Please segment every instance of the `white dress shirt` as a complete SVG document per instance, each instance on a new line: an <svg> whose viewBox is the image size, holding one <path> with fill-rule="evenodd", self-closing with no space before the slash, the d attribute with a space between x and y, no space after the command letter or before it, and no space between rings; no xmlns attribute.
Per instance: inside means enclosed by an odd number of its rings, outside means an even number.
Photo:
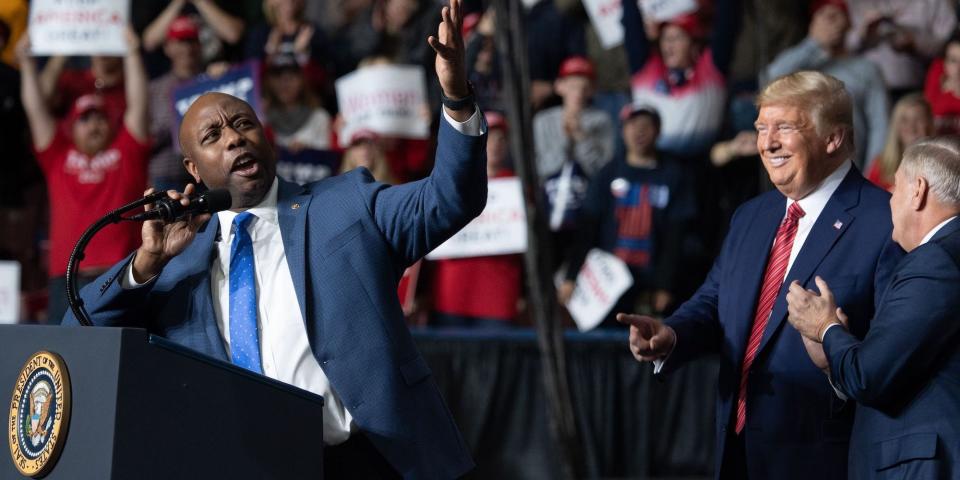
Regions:
<svg viewBox="0 0 960 480"><path fill-rule="evenodd" d="M794 202L798 203L804 212L804 216L799 219L797 230L792 247L784 278L787 276L813 227L829 200L852 167L852 160L846 160L820 183L812 192L798 201L788 198L784 210L783 218L786 218L787 211ZM663 359L654 361L654 373L659 373L670 354ZM676 342L681 341L677 337Z"/></svg>
<svg viewBox="0 0 960 480"><path fill-rule="evenodd" d="M278 180L276 178L261 203L247 210L256 217L247 226L252 240L255 266L261 361L264 375L320 395L324 396L323 435L325 445L334 445L347 441L353 425L352 415L345 407L320 366L309 345L305 322L300 309L286 257L277 215ZM216 321L229 357L230 348L229 309L229 277L230 249L234 233L232 222L238 212L222 211L215 215L220 227L221 239L216 245L216 256L210 268L211 293ZM460 133L473 136L481 135L486 128L478 108L469 120L461 123L454 120L444 111L442 116ZM121 281L122 288L136 288L153 280L140 284L133 279L132 261Z"/></svg>

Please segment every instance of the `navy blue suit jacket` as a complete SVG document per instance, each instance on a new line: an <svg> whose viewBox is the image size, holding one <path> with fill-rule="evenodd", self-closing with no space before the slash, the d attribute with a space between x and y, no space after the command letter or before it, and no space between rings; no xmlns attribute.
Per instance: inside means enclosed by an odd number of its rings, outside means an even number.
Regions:
<svg viewBox="0 0 960 480"><path fill-rule="evenodd" d="M816 274L825 279L834 290L838 304L861 319L869 319L902 251L890 238L892 229L888 194L867 182L855 168L851 168L820 214L789 272L777 297L748 380L745 437L746 458L750 479L829 479L846 477L847 444L853 420L851 408L835 395L825 375L809 359L799 334L787 324L786 292L792 280L813 289ZM717 467L718 476L738 393L740 370L767 261L777 229L786 211L786 197L774 190L749 201L737 210L721 251L702 287L665 322L677 331L678 342L660 373L665 374L690 359L706 353L720 353L716 423ZM854 322L851 330L862 337L868 326L865 320Z"/></svg>
<svg viewBox="0 0 960 480"><path fill-rule="evenodd" d="M375 182L366 168L304 186L280 181L277 210L285 252L312 351L354 420L393 467L406 478L450 479L471 470L474 462L406 326L395 288L405 268L442 243L481 212L486 202L485 136L473 137L461 134L445 121L441 121L435 165L429 178L396 187ZM211 305L210 274L219 224L210 220L183 253L172 259L153 283L125 291L118 280L129 260L122 261L80 293L96 325L141 327L200 352L229 362ZM63 323L77 325L71 312Z"/></svg>
<svg viewBox="0 0 960 480"><path fill-rule="evenodd" d="M871 328L862 342L842 328L832 327L825 333L824 344L834 384L858 403L850 447L850 477L860 479L889 478L930 479L960 479L960 322L960 219L954 219L935 234L931 241L910 252L899 264L871 323Z"/></svg>

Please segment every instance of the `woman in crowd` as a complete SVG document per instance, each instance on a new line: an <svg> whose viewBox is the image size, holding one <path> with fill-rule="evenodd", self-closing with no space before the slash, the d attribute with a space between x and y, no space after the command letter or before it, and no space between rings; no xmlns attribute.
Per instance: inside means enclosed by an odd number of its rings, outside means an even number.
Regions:
<svg viewBox="0 0 960 480"><path fill-rule="evenodd" d="M936 132L940 134L960 134L960 34L956 34L947 43L943 57L933 61L927 73L924 94L932 109Z"/></svg>
<svg viewBox="0 0 960 480"><path fill-rule="evenodd" d="M905 95L896 103L892 114L886 142L883 151L873 161L866 174L867 178L877 186L889 190L893 187L893 178L906 147L922 137L934 135L934 121L930 104L918 93Z"/></svg>

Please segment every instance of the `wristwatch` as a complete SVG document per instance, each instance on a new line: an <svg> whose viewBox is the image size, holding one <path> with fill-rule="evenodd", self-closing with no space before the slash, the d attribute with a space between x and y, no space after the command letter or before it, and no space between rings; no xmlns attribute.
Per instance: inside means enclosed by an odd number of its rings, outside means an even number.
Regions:
<svg viewBox="0 0 960 480"><path fill-rule="evenodd" d="M463 98L455 100L450 98L445 95L442 88L440 89L441 102L443 105L451 110L458 111L474 105L476 100L471 82L467 81L468 94Z"/></svg>

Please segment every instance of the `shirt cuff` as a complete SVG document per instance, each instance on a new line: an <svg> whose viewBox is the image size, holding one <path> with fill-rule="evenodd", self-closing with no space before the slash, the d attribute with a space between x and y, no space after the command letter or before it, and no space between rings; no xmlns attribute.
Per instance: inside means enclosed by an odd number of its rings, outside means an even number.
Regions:
<svg viewBox="0 0 960 480"><path fill-rule="evenodd" d="M830 373L828 371L827 374L827 378L829 383L835 393L840 400L847 401L848 397L840 390L836 387L832 381L832 377Z"/></svg>
<svg viewBox="0 0 960 480"><path fill-rule="evenodd" d="M678 335L674 329L674 336L675 340L673 346L668 354L662 358L653 360L654 372L655 375L660 374L661 371L666 363L669 359L679 340Z"/></svg>
<svg viewBox="0 0 960 480"><path fill-rule="evenodd" d="M125 266L125 273L120 276L120 280L121 288L125 290L129 290L141 287L155 281L156 276L152 277L146 281L142 283L137 282L135 279L132 266L134 260L132 260Z"/></svg>
<svg viewBox="0 0 960 480"><path fill-rule="evenodd" d="M832 324L828 326L824 329L822 334L820 338L820 343L822 344L828 331L833 327L842 326L840 323L832 323Z"/></svg>
<svg viewBox="0 0 960 480"><path fill-rule="evenodd" d="M479 136L485 133L485 126L481 120L480 109L475 105L473 114L469 119L464 122L459 122L455 120L442 108L444 119L456 130L463 135L472 136Z"/></svg>

